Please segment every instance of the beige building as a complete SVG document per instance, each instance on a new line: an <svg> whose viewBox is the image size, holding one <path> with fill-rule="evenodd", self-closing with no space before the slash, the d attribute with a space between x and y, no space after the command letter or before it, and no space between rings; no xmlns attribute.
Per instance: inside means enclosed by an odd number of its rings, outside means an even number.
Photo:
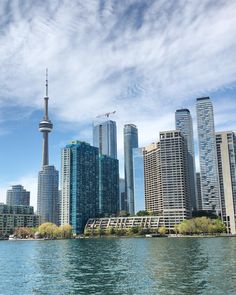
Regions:
<svg viewBox="0 0 236 295"><path fill-rule="evenodd" d="M160 141L152 144L144 148L144 173L145 195L145 209L152 212L156 215L163 217L165 227L170 230L174 230L174 225L179 223L188 218L191 218L191 209L189 187L189 177L187 167L187 150L186 141L179 131L176 130L172 131L160 132Z"/></svg>
<svg viewBox="0 0 236 295"><path fill-rule="evenodd" d="M217 157L218 163L219 181L220 185L221 207L221 212L222 218L227 228L228 233L236 234L236 137L235 133L229 131L227 132L217 132L216 135Z"/></svg>

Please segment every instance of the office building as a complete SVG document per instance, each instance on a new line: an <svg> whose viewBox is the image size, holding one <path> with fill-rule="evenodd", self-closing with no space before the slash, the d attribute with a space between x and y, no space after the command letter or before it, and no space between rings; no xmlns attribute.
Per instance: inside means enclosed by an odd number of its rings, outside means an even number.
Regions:
<svg viewBox="0 0 236 295"><path fill-rule="evenodd" d="M7 190L7 193L6 204L10 206L15 206L19 205L28 206L30 205L30 192L28 191L26 191L22 185L14 185L10 188L12 189Z"/></svg>
<svg viewBox="0 0 236 295"><path fill-rule="evenodd" d="M230 132L217 132L216 135L217 155L219 176L220 189L221 199L221 209L222 219L226 226L228 233L236 234L236 137L235 133L228 131Z"/></svg>
<svg viewBox="0 0 236 295"><path fill-rule="evenodd" d="M106 121L99 123L94 123L93 130L93 146L99 148L99 153L103 155L107 155L108 156L116 159L117 157L117 135L116 122L111 120L106 120Z"/></svg>
<svg viewBox="0 0 236 295"><path fill-rule="evenodd" d="M119 209L119 160L104 155L100 155L99 158L99 211L100 215L108 217L110 216L114 216L118 213Z"/></svg>
<svg viewBox="0 0 236 295"><path fill-rule="evenodd" d="M134 148L133 151L133 167L134 187L134 202L135 214L139 211L143 210L145 209L145 205L144 180L144 167L143 152L143 148Z"/></svg>
<svg viewBox="0 0 236 295"><path fill-rule="evenodd" d="M145 197L145 209L159 216L163 217L164 226L170 231L174 229L174 225L179 223L186 219L191 218L191 210L189 188L189 181L187 165L187 146L184 138L180 131L176 130L172 131L160 132L160 141L152 144L144 148L143 152L144 158L144 175Z"/></svg>
<svg viewBox="0 0 236 295"><path fill-rule="evenodd" d="M133 148L137 148L138 146L138 130L136 126L132 124L126 124L124 127L124 158L125 178L125 182L127 201L127 211L132 215L133 215L135 211L134 204L134 192L133 171Z"/></svg>
<svg viewBox="0 0 236 295"><path fill-rule="evenodd" d="M37 213L40 217L41 223L47 222L51 222L57 224L59 223L59 196L58 185L59 181L58 172L55 167L49 164L49 160L48 143L49 133L52 131L53 125L48 116L48 99L49 101L48 92L48 82L47 71L46 74L46 95L44 98L44 111L45 111L43 120L39 124L39 130L43 135L42 163L42 168L39 172L38 177L38 186L37 209Z"/></svg>
<svg viewBox="0 0 236 295"><path fill-rule="evenodd" d="M192 118L189 110L187 109L177 109L175 113L175 120L176 130L179 130L185 139L187 144L188 154L187 158L188 160L188 173L190 181L190 192L191 206L192 210L197 210L197 204L196 183L196 178L195 159L194 144L193 135L193 131Z"/></svg>
<svg viewBox="0 0 236 295"><path fill-rule="evenodd" d="M214 120L213 107L212 103L209 97L204 97L200 98L197 98L197 102L196 106L197 112L197 123L198 131L199 151L200 167L201 179L202 206L202 210L212 211L219 215L220 211L220 195L218 174L217 159L216 151L215 134Z"/></svg>
<svg viewBox="0 0 236 295"><path fill-rule="evenodd" d="M6 205L1 203L0 206L0 236L8 236L14 233L15 229L19 227L38 227L39 225L39 216L35 215L34 212L34 208L31 206L16 206Z"/></svg>
<svg viewBox="0 0 236 295"><path fill-rule="evenodd" d="M98 148L91 146L87 143L79 141L73 141L64 148L63 147L61 157L62 161L61 165L61 224L71 224L73 233L78 234L83 233L84 227L88 219L91 218L97 217L99 213L99 152Z"/></svg>

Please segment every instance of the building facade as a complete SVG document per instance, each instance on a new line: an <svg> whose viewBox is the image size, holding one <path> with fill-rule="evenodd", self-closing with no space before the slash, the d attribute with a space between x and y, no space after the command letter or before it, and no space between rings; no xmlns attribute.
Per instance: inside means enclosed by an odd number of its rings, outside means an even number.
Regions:
<svg viewBox="0 0 236 295"><path fill-rule="evenodd" d="M91 218L97 217L99 213L99 153L98 148L91 146L87 143L78 141L74 141L62 149L61 190L62 190L61 207L61 225L68 223L71 224L73 233L78 234L83 233L84 227L88 219Z"/></svg>
<svg viewBox="0 0 236 295"><path fill-rule="evenodd" d="M119 211L127 211L127 200L125 190L125 179L121 178L120 177L119 184Z"/></svg>
<svg viewBox="0 0 236 295"><path fill-rule="evenodd" d="M197 125L198 129L199 151L201 182L202 206L202 210L212 211L219 215L221 209L220 206L220 194L218 173L215 134L214 120L213 107L212 103L209 97L205 97L201 98L197 98L197 102L196 106L197 112Z"/></svg>
<svg viewBox="0 0 236 295"><path fill-rule="evenodd" d="M219 176L220 189L221 205L221 209L222 219L226 226L228 233L236 234L236 137L235 133L231 132L217 132L216 135L217 155Z"/></svg>
<svg viewBox="0 0 236 295"><path fill-rule="evenodd" d="M99 158L99 212L101 216L108 216L106 217L113 216L117 214L119 210L119 160L104 155L100 155Z"/></svg>
<svg viewBox="0 0 236 295"><path fill-rule="evenodd" d="M93 129L93 146L99 148L99 153L103 155L107 155L108 156L116 159L117 157L117 135L116 122L111 120L108 120L103 122L94 124Z"/></svg>
<svg viewBox="0 0 236 295"><path fill-rule="evenodd" d="M24 187L21 185L14 185L10 188L12 189L7 190L7 193L6 204L10 206L19 206L17 205L29 206L30 204L30 192L25 190Z"/></svg>
<svg viewBox="0 0 236 295"><path fill-rule="evenodd" d="M197 206L198 210L202 210L202 202L201 187L201 179L200 174L198 171L196 174L197 193Z"/></svg>
<svg viewBox="0 0 236 295"><path fill-rule="evenodd" d="M144 189L144 165L143 152L143 148L134 148L133 151L133 168L134 188L134 203L135 213L137 213L137 212L145 209L145 199L144 194L145 196Z"/></svg>
<svg viewBox="0 0 236 295"><path fill-rule="evenodd" d="M192 210L196 210L198 209L197 204L196 181L196 177L195 160L194 143L193 136L193 131L192 118L189 110L187 109L180 109L175 111L175 120L176 130L179 130L185 139L187 144L188 153L187 157L188 163L187 168L188 166L188 173L190 180L190 192L191 204Z"/></svg>
<svg viewBox="0 0 236 295"><path fill-rule="evenodd" d="M35 215L34 212L34 208L31 206L14 206L2 204L0 204L0 237L3 236L8 236L14 233L15 229L19 227L38 227L39 225L39 216Z"/></svg>
<svg viewBox="0 0 236 295"><path fill-rule="evenodd" d="M127 201L127 211L132 215L133 215L135 211L134 200L134 191L133 170L133 148L137 148L138 146L138 130L136 126L132 124L126 124L124 127L124 156L125 178L125 182Z"/></svg>
<svg viewBox="0 0 236 295"><path fill-rule="evenodd" d="M186 142L180 131L176 130L172 131L160 132L160 141L152 144L144 148L144 172L145 194L145 209L159 216L163 217L164 226L170 231L174 229L175 224L178 224L186 219L191 218L191 210L189 188L189 181L187 165L187 147Z"/></svg>
<svg viewBox="0 0 236 295"><path fill-rule="evenodd" d="M58 172L53 165L49 165L49 154L48 147L49 133L53 130L53 125L49 118L48 113L48 99L49 101L48 92L48 83L47 70L46 72L46 94L44 98L44 115L43 119L39 124L39 130L43 135L42 158L42 168L38 174L38 185L37 208L37 213L40 217L41 223L48 222L59 224L59 192L58 190L59 182Z"/></svg>

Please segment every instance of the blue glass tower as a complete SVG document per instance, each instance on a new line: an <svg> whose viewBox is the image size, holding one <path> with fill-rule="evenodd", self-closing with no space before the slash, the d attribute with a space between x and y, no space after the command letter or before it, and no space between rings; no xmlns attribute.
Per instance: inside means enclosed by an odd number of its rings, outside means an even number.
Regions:
<svg viewBox="0 0 236 295"><path fill-rule="evenodd" d="M68 223L72 225L73 234L78 234L83 233L84 227L88 219L96 217L99 212L99 157L98 148L91 146L87 143L78 141L73 141L72 143L67 145L62 149L61 190L62 188L61 199L61 224L65 224Z"/></svg>
<svg viewBox="0 0 236 295"><path fill-rule="evenodd" d="M136 213L141 210L145 210L145 199L144 180L144 167L143 148L134 148L133 151L133 164L134 184L134 201L135 213Z"/></svg>

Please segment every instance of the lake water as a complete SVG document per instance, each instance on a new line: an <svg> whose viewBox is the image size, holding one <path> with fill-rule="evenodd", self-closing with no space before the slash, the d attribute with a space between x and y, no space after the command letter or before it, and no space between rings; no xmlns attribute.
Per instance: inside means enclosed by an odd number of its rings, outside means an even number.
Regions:
<svg viewBox="0 0 236 295"><path fill-rule="evenodd" d="M50 295L79 294L99 294L103 295L116 294L143 294L154 295L163 294L167 295L190 294L236 295L236 238L129 238L100 238L94 239L65 240L57 241L0 241L0 294L7 295L19 294L23 295L34 294Z"/></svg>

